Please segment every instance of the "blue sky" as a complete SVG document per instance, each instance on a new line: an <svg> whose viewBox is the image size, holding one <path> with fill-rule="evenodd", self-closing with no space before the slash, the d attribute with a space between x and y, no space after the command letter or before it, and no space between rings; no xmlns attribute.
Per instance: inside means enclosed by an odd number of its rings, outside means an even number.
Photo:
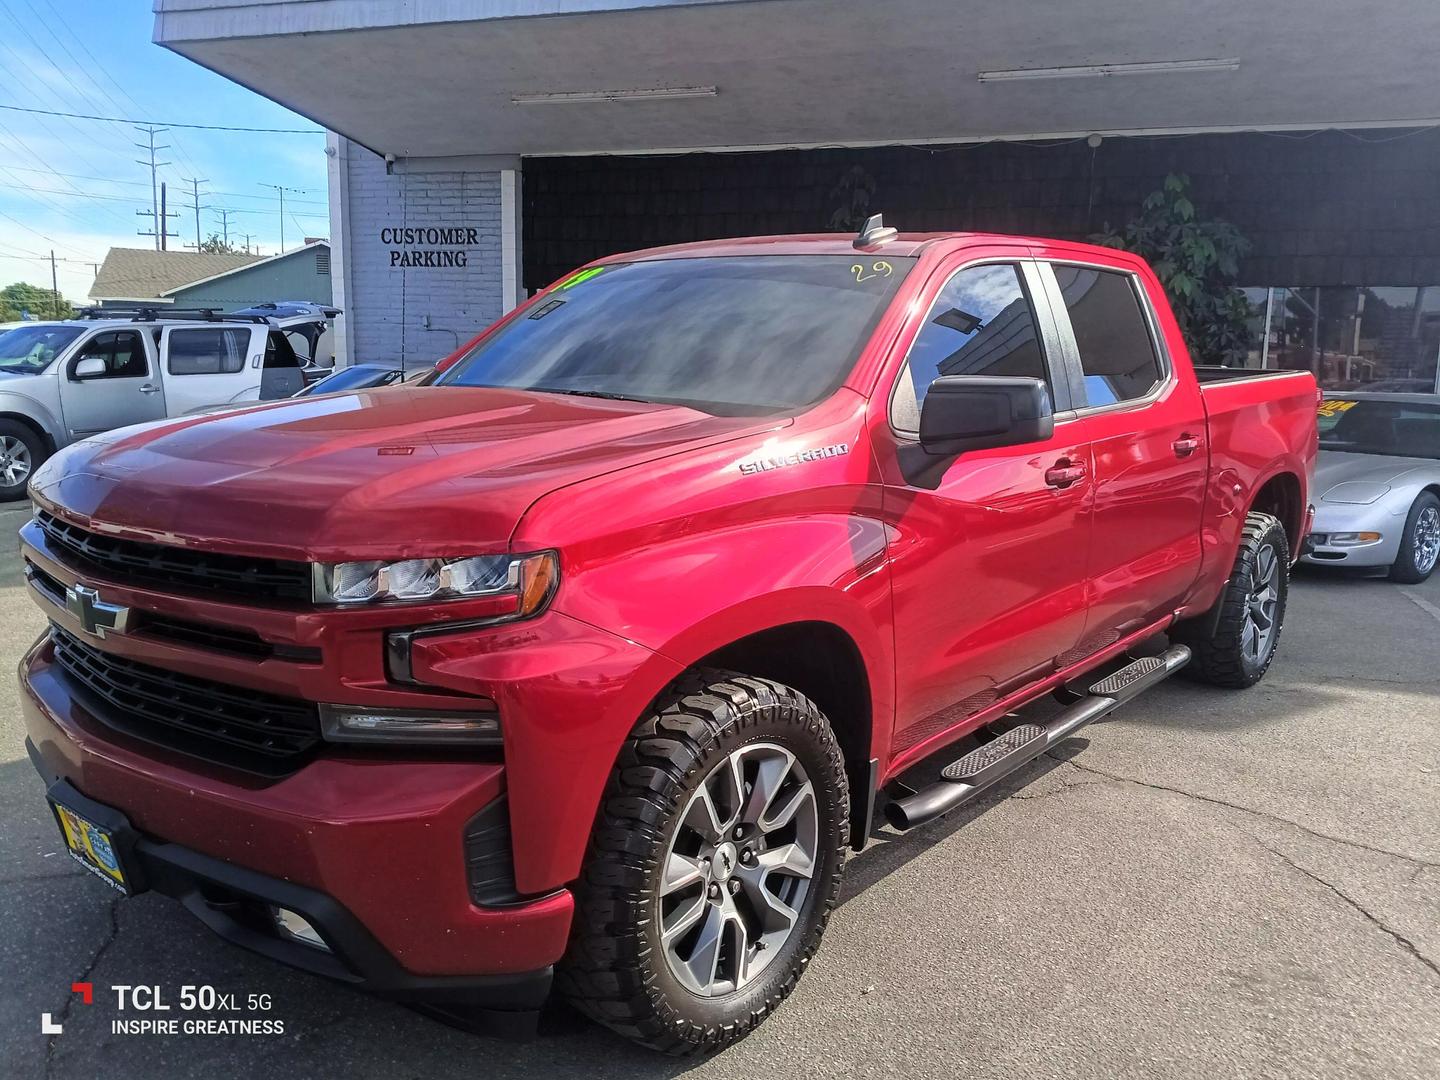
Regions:
<svg viewBox="0 0 1440 1080"><path fill-rule="evenodd" d="M313 123L150 42L153 19L148 0L0 0L0 105L148 121L314 130ZM93 281L93 268L111 246L150 247L154 239L136 235L136 229L150 229L150 219L134 212L151 208L150 171L135 160L149 155L132 145L146 137L128 124L36 115L0 109L0 285L22 280L50 286L49 250L67 261L58 264L61 293L73 301L84 300ZM188 178L201 178L201 233L221 232L219 209L230 209L230 240L243 246L245 233L264 255L279 251L281 227L276 193L261 184L279 184L299 191L286 193L285 245L292 248L305 236L328 236L324 135L250 134L173 128L155 140L170 147L156 159L173 162L159 172L168 185L169 207L181 215L169 221L172 249L195 243L195 220Z"/></svg>

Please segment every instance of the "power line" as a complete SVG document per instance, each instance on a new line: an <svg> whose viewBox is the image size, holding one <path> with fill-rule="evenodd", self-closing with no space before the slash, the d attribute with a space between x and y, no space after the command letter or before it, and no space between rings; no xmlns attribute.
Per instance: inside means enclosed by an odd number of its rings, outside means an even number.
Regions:
<svg viewBox="0 0 1440 1080"><path fill-rule="evenodd" d="M175 122L159 122L154 125L172 128L251 133L313 135L324 135L324 129L287 129ZM155 122L144 120L138 120L0 104L0 109L18 112L75 119L127 124L135 126L148 126Z"/></svg>
<svg viewBox="0 0 1440 1080"><path fill-rule="evenodd" d="M27 172L43 172L67 179L74 179L129 186L149 186L147 181L127 180L96 175L60 173L50 169L35 169L12 165L7 167L12 171ZM209 195L255 200L268 200L271 196L224 191L210 191ZM319 206L328 206L328 200L318 200L289 199L291 203Z"/></svg>

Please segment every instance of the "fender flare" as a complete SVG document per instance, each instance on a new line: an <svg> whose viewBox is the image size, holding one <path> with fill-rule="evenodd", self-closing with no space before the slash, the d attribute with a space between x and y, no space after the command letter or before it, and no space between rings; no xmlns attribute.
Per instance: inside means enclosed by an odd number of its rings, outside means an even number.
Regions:
<svg viewBox="0 0 1440 1080"><path fill-rule="evenodd" d="M52 452L66 446L68 441L63 424L44 404L31 397L12 392L0 391L0 415L16 416L34 425L50 440Z"/></svg>

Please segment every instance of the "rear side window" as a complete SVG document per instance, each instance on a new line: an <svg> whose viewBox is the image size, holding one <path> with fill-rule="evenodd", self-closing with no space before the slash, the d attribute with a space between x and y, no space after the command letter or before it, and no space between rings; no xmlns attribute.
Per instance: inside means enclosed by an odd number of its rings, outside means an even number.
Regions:
<svg viewBox="0 0 1440 1080"><path fill-rule="evenodd" d="M968 267L957 272L942 288L912 346L892 402L891 421L897 431L918 432L920 408L932 382L942 376L1024 376L1049 381L1033 309L1017 265L1008 263Z"/></svg>
<svg viewBox="0 0 1440 1080"><path fill-rule="evenodd" d="M263 367L267 369L286 368L295 368L301 366L294 349L285 334L277 330L273 330L268 333L266 350L264 356Z"/></svg>
<svg viewBox="0 0 1440 1080"><path fill-rule="evenodd" d="M1053 269L1065 301L1082 368L1087 407L1103 406L1145 397L1159 382L1163 375L1132 275L1057 264Z"/></svg>
<svg viewBox="0 0 1440 1080"><path fill-rule="evenodd" d="M237 373L244 368L250 333L249 329L234 327L177 329L170 332L169 343L168 372L173 375L223 374Z"/></svg>

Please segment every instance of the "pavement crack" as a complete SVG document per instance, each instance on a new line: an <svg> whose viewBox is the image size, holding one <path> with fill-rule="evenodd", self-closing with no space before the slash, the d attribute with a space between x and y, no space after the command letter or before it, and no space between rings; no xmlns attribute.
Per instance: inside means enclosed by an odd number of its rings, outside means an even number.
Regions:
<svg viewBox="0 0 1440 1080"><path fill-rule="evenodd" d="M1062 780L1060 786L1047 791L1031 794L1025 794L1017 793L1010 796L1011 801L1032 801L1045 799L1064 794L1075 789L1094 786L1104 786L1100 783L1095 781L1070 782Z"/></svg>
<svg viewBox="0 0 1440 1080"><path fill-rule="evenodd" d="M1110 772L1055 755L1053 751L1047 751L1047 756L1070 765L1078 770L1119 782L1179 795L1194 800L1240 812L1294 828L1312 837L1403 861L1424 868L1438 868L1440 863L1348 838L1322 832L1290 819L1260 809L1226 801L1220 798L1162 784L1140 780Z"/></svg>
<svg viewBox="0 0 1440 1080"><path fill-rule="evenodd" d="M111 898L108 906L109 930L105 938L98 946L83 970L73 981L78 982L87 982L105 954L118 938L119 932L118 910L124 896L116 896ZM47 1078L51 1075L56 1044L56 1035L52 1034L47 1037L44 1074ZM63 1028L71 1013L77 995L71 991L67 996L57 1018L58 1024Z"/></svg>
<svg viewBox="0 0 1440 1080"><path fill-rule="evenodd" d="M1375 927L1387 935L1406 952L1430 970L1436 977L1440 979L1440 965L1420 951L1413 941L1387 924L1363 905L1333 884L1297 863L1282 852L1257 838L1258 843L1292 869L1326 889L1357 912Z"/></svg>

